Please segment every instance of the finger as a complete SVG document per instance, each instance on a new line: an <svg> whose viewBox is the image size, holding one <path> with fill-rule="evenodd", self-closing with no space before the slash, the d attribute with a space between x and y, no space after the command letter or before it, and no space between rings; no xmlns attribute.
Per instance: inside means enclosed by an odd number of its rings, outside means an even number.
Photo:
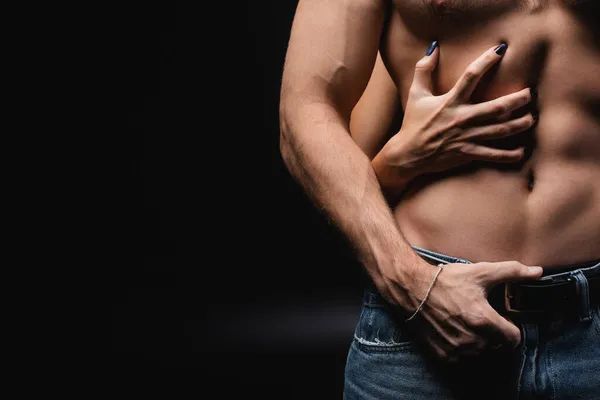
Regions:
<svg viewBox="0 0 600 400"><path fill-rule="evenodd" d="M431 94L431 76L437 64L439 56L438 43L437 41L433 41L427 51L425 56L416 63L413 81L411 89L414 91L424 94Z"/></svg>
<svg viewBox="0 0 600 400"><path fill-rule="evenodd" d="M530 113L520 117L503 123L484 126L480 126L468 129L466 131L461 137L462 140L484 140L504 138L524 131L530 128L535 124L535 120L532 114Z"/></svg>
<svg viewBox="0 0 600 400"><path fill-rule="evenodd" d="M510 163L519 162L523 157L525 153L524 147L520 147L512 150L499 149L471 143L463 143L460 148L460 152L470 161L487 161L499 163Z"/></svg>
<svg viewBox="0 0 600 400"><path fill-rule="evenodd" d="M496 349L502 345L507 344L513 348L519 345L521 341L521 334L519 328L513 323L501 315L488 304L486 311L486 321L488 322L480 327L481 332L485 334L488 338L488 344L492 343L496 344Z"/></svg>
<svg viewBox="0 0 600 400"><path fill-rule="evenodd" d="M469 65L452 90L454 91L457 98L464 99L470 98L475 88L485 73L502 58L506 50L507 46L504 43L500 45L489 49Z"/></svg>
<svg viewBox="0 0 600 400"><path fill-rule="evenodd" d="M437 340L431 337L426 337L425 340L428 346L426 349L428 351L435 357L441 360L447 360L451 357L448 349Z"/></svg>
<svg viewBox="0 0 600 400"><path fill-rule="evenodd" d="M431 327L423 326L423 322L421 322L420 332L422 337L428 346L427 346L426 350L430 351L433 355L439 359L447 362L452 360L455 356L454 352L446 336L441 333L445 331L440 328L439 324L434 321L430 321Z"/></svg>
<svg viewBox="0 0 600 400"><path fill-rule="evenodd" d="M482 263L482 267L479 271L478 277L480 281L480 283L488 288L497 284L507 282L525 280L535 280L540 278L543 272L542 266L528 266L516 261L502 261L504 262Z"/></svg>
<svg viewBox="0 0 600 400"><path fill-rule="evenodd" d="M499 121L505 120L507 116L510 116L510 113L528 104L532 101L532 92L530 88L526 88L514 93L513 93L488 101L471 105L464 106L466 110L468 108L466 120L472 122L484 120L495 119Z"/></svg>

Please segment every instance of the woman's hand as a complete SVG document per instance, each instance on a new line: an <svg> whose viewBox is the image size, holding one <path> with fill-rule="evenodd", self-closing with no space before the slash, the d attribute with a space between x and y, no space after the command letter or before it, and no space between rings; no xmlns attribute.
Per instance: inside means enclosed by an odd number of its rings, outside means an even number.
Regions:
<svg viewBox="0 0 600 400"><path fill-rule="evenodd" d="M431 75L437 63L440 54L434 41L435 48L431 54L422 58L416 65L413 82L410 89L400 131L390 139L374 158L372 164L384 192L390 195L397 193L411 180L422 174L443 171L476 160L481 160L502 163L511 163L520 161L524 154L524 147L511 150L493 148L476 143L472 140L499 139L527 130L534 125L535 119L531 112L516 118L511 117L512 112L530 103L533 97L529 88L486 102L475 104L470 103L470 98L478 83L487 70L501 59L506 49L505 44L489 49L469 65L454 87L445 94L436 96L431 93Z"/></svg>

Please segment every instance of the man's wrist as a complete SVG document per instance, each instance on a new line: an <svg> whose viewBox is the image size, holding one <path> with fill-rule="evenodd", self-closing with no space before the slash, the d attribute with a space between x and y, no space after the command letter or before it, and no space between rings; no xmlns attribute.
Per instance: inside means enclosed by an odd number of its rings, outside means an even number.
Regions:
<svg viewBox="0 0 600 400"><path fill-rule="evenodd" d="M414 313L427 294L427 291L431 284L433 278L439 268L422 259L418 254L409 249L409 254L405 254L401 257L401 261L395 261L383 262L379 265L377 274L379 279L374 279L374 281L379 281L384 291L391 290L396 291L395 295L390 295L389 301L403 309L407 317ZM393 281L392 285L383 283L383 280L391 280ZM384 271L389 268L394 271Z"/></svg>

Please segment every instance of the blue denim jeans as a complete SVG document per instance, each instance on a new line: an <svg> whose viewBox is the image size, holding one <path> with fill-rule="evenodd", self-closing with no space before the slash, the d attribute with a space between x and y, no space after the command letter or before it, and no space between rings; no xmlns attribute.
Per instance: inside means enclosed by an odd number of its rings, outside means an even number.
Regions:
<svg viewBox="0 0 600 400"><path fill-rule="evenodd" d="M450 364L435 359L422 349L420 343L389 304L371 287L365 291L360 315L347 358L343 396L345 400L370 400L407 399L411 400L462 399L486 400L491 399L579 399L600 400L600 310L597 304L587 310L589 318L582 319L577 313L570 315L561 314L534 320L513 321L520 327L522 338L521 343L516 349L486 352L475 358ZM469 263L469 261L414 247L422 257L436 263ZM594 271L600 269L600 263L593 267ZM566 267L566 271L578 271ZM579 279L576 284L583 284Z"/></svg>

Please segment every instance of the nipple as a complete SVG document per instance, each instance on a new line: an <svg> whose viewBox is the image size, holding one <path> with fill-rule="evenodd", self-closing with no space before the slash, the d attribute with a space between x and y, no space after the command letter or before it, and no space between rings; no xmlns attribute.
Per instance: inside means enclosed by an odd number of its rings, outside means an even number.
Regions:
<svg viewBox="0 0 600 400"><path fill-rule="evenodd" d="M451 4L454 0L433 0L433 4L434 8L437 12L444 12Z"/></svg>

